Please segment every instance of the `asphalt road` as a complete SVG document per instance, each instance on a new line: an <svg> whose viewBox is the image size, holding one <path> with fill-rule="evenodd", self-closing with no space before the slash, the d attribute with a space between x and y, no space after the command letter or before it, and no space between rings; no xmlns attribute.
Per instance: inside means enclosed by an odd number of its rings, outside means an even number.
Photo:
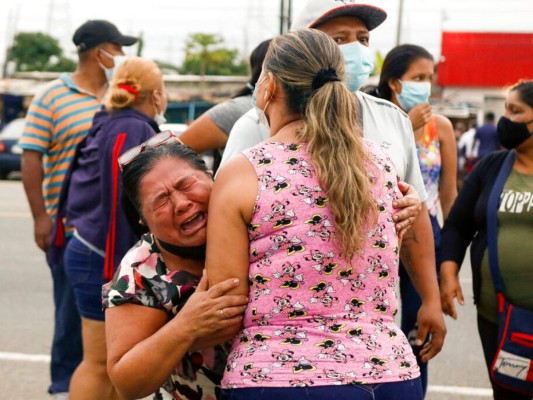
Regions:
<svg viewBox="0 0 533 400"><path fill-rule="evenodd" d="M49 382L49 371L48 367L52 330L53 312L51 279L43 254L33 242L32 221L21 183L17 181L0 181L0 396L0 400L49 400L46 390ZM467 304L460 312L458 321L447 319L449 331L443 352L430 363L430 387L426 400L443 400L454 399L461 400L490 399L489 381L482 358L481 347L475 325L475 311L472 301L471 279L469 268L466 264L462 273L463 288Z"/></svg>

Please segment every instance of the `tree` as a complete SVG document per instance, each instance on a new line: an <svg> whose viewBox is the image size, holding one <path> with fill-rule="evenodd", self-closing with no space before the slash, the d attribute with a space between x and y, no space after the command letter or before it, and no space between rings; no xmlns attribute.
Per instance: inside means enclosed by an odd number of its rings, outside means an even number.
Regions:
<svg viewBox="0 0 533 400"><path fill-rule="evenodd" d="M62 72L71 72L75 70L77 65L78 64L74 61L70 59L63 56L60 56L57 60L57 62L46 67L45 71Z"/></svg>
<svg viewBox="0 0 533 400"><path fill-rule="evenodd" d="M137 57L142 57L142 53L144 48L144 32L141 31L140 35L138 36L137 53Z"/></svg>
<svg viewBox="0 0 533 400"><path fill-rule="evenodd" d="M375 66L376 66L372 74L372 76L378 75L381 73L383 65L384 59L380 51L378 50L375 55Z"/></svg>
<svg viewBox="0 0 533 400"><path fill-rule="evenodd" d="M224 40L221 36L213 34L195 33L189 35L186 41L185 54L185 59L180 69L180 73L184 74L209 75L248 75L248 67L247 62L240 57L238 50L224 47Z"/></svg>
<svg viewBox="0 0 533 400"><path fill-rule="evenodd" d="M62 71L69 72L75 69L76 63L73 61L63 56L63 51L60 46L58 40L46 34L42 33L20 32L15 36L13 45L8 51L8 60L16 62L16 71Z"/></svg>

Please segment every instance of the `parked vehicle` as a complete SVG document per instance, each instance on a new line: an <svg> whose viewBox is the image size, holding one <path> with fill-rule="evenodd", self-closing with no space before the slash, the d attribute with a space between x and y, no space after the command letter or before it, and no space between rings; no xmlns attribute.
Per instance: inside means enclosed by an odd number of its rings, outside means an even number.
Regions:
<svg viewBox="0 0 533 400"><path fill-rule="evenodd" d="M182 123L164 123L159 126L160 130L162 131L167 130L171 130L177 134L179 134L178 135L182 133L187 129L187 125Z"/></svg>
<svg viewBox="0 0 533 400"><path fill-rule="evenodd" d="M191 122L198 118L202 114L210 108L215 105L215 103L202 101L189 101L187 102L168 102L167 108L165 112L165 116L170 123L175 123L186 124Z"/></svg>
<svg viewBox="0 0 533 400"><path fill-rule="evenodd" d="M25 120L24 118L18 118L13 120L6 125L5 126L0 133L0 179L6 179L11 172L21 172L21 158L22 150L18 144L18 142L22 134L24 128Z"/></svg>

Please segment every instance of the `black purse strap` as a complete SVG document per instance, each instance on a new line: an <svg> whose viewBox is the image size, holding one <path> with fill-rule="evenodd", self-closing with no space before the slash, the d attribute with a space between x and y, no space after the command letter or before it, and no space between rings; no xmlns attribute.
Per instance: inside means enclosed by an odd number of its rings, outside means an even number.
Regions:
<svg viewBox="0 0 533 400"><path fill-rule="evenodd" d="M498 220L497 216L501 194L508 177L511 172L516 156L515 150L511 150L507 155L497 176L489 197L487 209L487 228L489 264L494 286L497 293L503 293L503 282L501 276L499 267L497 242L498 236Z"/></svg>

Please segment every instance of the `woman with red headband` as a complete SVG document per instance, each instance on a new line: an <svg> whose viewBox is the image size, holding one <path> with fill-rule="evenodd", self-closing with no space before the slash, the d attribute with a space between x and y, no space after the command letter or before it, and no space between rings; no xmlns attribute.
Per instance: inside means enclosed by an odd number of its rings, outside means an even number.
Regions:
<svg viewBox="0 0 533 400"><path fill-rule="evenodd" d="M116 70L107 95L106 108L95 115L92 127L86 139L80 143L62 189L57 230L53 245L65 247L65 268L74 290L76 303L82 319L83 360L73 375L70 387L70 399L114 399L118 397L107 375L104 318L101 301L101 289L103 284L111 279L116 268L127 251L139 238L127 222L126 215L128 205L122 203L122 180L118 157L128 150L144 142L159 131L158 125L167 105L162 73L154 62L139 58L131 58L122 62ZM73 236L67 241L62 239L69 236Z"/></svg>

